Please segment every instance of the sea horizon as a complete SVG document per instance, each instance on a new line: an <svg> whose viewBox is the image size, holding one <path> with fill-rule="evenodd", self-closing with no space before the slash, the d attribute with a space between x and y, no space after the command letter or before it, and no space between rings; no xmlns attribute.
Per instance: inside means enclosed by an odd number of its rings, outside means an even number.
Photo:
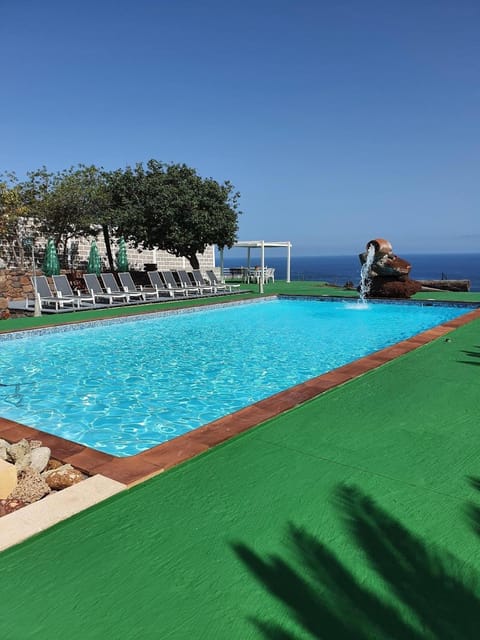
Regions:
<svg viewBox="0 0 480 640"><path fill-rule="evenodd" d="M404 253L400 256L410 262L411 266L410 277L415 280L440 280L445 279L470 281L470 291L480 291L480 253L467 252L463 253L448 252L450 253ZM324 255L291 256L291 280L318 280L342 286L347 282L353 282L356 286L360 279L360 265L359 254L338 254ZM273 251L267 249L265 255L265 265L275 269L275 277L279 279L286 279L286 253L281 249L272 255ZM224 257L224 267L237 267L246 266L246 253L232 257ZM259 266L260 258L258 252L252 253L250 266Z"/></svg>

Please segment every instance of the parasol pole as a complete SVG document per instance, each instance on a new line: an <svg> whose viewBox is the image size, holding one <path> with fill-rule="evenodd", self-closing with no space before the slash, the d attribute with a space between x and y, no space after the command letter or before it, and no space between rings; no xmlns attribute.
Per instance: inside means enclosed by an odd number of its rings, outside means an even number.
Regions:
<svg viewBox="0 0 480 640"><path fill-rule="evenodd" d="M34 317L41 317L41 306L37 290L36 268L35 263L34 243L34 239L32 237L32 272L33 276L34 296Z"/></svg>

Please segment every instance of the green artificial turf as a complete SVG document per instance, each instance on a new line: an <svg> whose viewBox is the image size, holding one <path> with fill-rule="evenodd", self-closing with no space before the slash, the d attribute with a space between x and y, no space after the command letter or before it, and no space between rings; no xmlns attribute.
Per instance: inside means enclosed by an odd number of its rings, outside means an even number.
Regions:
<svg viewBox="0 0 480 640"><path fill-rule="evenodd" d="M0 638L7 640L48 638L91 639L226 639L230 640L319 638L367 640L374 638L477 638L480 625L480 450L478 446L480 349L480 321L476 321L286 413L178 467L94 507L0 554Z"/></svg>

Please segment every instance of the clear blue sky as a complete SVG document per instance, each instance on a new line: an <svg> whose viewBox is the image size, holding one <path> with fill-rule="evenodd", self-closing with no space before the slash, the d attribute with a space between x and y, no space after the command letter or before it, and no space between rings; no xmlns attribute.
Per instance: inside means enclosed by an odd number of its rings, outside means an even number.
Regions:
<svg viewBox="0 0 480 640"><path fill-rule="evenodd" d="M480 143L480 5L477 0L289 0L95 0L0 0L0 58L2 62L0 113L0 170L15 170L20 176L43 165L54 171L82 162L113 169L153 158L169 162L184 162L218 181L229 179L242 193L239 239L292 240L295 255L357 254L372 237L387 237L397 253L454 251L480 252L479 177Z"/></svg>

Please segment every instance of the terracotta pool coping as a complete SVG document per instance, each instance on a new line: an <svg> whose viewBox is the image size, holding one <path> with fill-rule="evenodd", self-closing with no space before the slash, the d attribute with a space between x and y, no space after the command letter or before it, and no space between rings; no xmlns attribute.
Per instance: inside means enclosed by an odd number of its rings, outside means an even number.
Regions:
<svg viewBox="0 0 480 640"><path fill-rule="evenodd" d="M190 459L298 405L434 340L480 317L480 307L436 327L317 377L274 395L146 451L130 457L119 458L64 439L10 420L0 418L0 437L12 442L23 438L40 440L51 449L53 457L65 463L69 463L90 475L100 474L130 487Z"/></svg>

